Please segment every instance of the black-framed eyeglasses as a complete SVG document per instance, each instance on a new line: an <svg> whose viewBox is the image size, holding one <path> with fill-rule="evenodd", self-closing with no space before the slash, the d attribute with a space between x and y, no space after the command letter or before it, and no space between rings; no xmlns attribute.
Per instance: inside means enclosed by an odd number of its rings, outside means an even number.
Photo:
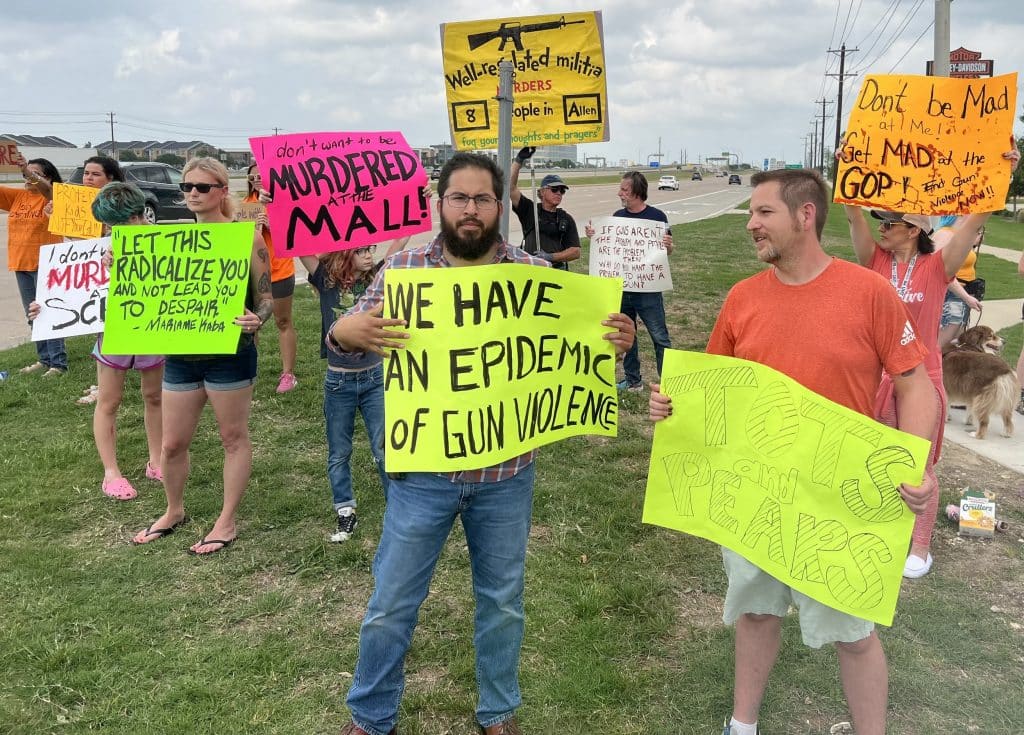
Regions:
<svg viewBox="0 0 1024 735"><path fill-rule="evenodd" d="M911 227L914 225L901 221L882 221L879 226L881 230L886 231L890 230L893 227L898 225L900 226Z"/></svg>
<svg viewBox="0 0 1024 735"><path fill-rule="evenodd" d="M187 193L191 192L194 189L198 191L202 194L207 194L214 188L226 188L225 185L219 184L202 183L182 182L178 184L180 191Z"/></svg>
<svg viewBox="0 0 1024 735"><path fill-rule="evenodd" d="M374 245L369 247L362 247L353 249L353 255L358 256L366 254L372 254L375 249Z"/></svg>
<svg viewBox="0 0 1024 735"><path fill-rule="evenodd" d="M471 197L462 193L455 193L453 194L448 194L443 197L453 208L461 210L466 208L471 200L473 201L478 211L490 211L496 208L499 200L490 194L482 194Z"/></svg>

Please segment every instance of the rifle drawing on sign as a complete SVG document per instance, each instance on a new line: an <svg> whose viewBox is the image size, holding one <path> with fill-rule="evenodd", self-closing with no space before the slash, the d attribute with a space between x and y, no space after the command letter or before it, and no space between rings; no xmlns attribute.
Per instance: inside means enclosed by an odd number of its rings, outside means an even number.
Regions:
<svg viewBox="0 0 1024 735"><path fill-rule="evenodd" d="M503 22L497 30L467 35L469 49L474 50L496 39L501 39L499 51L504 50L508 40L512 40L517 51L524 51L522 40L522 33L559 29L568 25L585 23L585 20L567 21L563 15L559 20L524 25L518 22Z"/></svg>

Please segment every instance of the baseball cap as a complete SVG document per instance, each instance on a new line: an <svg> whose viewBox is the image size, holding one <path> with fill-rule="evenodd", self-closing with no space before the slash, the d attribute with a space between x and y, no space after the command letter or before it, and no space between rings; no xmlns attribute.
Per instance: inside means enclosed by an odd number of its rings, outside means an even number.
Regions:
<svg viewBox="0 0 1024 735"><path fill-rule="evenodd" d="M557 174L547 174L542 180L540 188L552 188L556 186L563 187L567 189L569 188Z"/></svg>
<svg viewBox="0 0 1024 735"><path fill-rule="evenodd" d="M926 235L930 236L933 231L931 220L928 216L919 214L893 212L875 209L871 211L871 216L882 221L893 222L901 222L921 229Z"/></svg>

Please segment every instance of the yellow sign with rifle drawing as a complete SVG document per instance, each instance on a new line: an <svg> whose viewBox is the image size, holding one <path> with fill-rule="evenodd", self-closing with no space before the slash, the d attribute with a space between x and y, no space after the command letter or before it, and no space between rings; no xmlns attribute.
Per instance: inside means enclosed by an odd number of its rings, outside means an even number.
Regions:
<svg viewBox="0 0 1024 735"><path fill-rule="evenodd" d="M512 146L577 144L609 140L607 91L601 13L596 11L441 24L441 36L444 74L450 125L454 147L461 150L497 148L499 63L507 60L514 66Z"/></svg>

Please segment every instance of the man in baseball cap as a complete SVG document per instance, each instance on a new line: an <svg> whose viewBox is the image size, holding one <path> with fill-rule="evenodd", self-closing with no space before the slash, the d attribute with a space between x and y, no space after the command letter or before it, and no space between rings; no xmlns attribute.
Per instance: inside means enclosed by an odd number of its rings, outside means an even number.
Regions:
<svg viewBox="0 0 1024 735"><path fill-rule="evenodd" d="M547 174L542 180L537 195L539 200L536 207L531 199L523 195L517 184L522 165L535 153L535 147L524 147L518 153L511 166L510 203L520 222L524 236L523 247L529 253L549 261L556 268L568 271L568 263L579 258L581 254L578 231L574 219L560 205L568 187L558 174ZM535 232L539 226L540 236L539 248Z"/></svg>

